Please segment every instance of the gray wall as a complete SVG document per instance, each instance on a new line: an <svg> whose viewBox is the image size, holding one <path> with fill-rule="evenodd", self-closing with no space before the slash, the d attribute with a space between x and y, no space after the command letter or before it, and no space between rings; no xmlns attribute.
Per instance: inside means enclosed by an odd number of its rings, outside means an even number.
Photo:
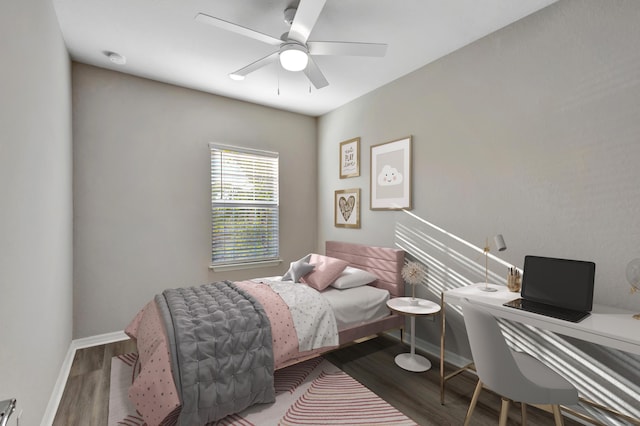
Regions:
<svg viewBox="0 0 640 426"><path fill-rule="evenodd" d="M72 319L72 182L70 69L69 60L50 1L26 0L3 0L0 4L0 55L2 62L0 85L0 383L0 400L17 397L19 410L24 410L21 424L34 425L40 422L71 340Z"/></svg>
<svg viewBox="0 0 640 426"><path fill-rule="evenodd" d="M384 244L394 243L397 222L408 218L404 212L370 211L369 207L369 146L413 134L414 202L413 213L480 247L487 236L503 233L510 248L499 257L521 267L525 254L541 253L550 256L591 259L597 263L595 302L640 310L640 298L628 298L629 288L624 276L627 261L640 256L640 167L640 51L636 47L640 39L640 3L633 1L582 1L564 0L322 117L319 122L319 206L319 233L320 245L326 239L345 239ZM333 227L332 197L334 189L360 186L363 190L362 230L346 230ZM362 174L359 178L338 179L338 142L357 136L362 138Z"/></svg>
<svg viewBox="0 0 640 426"><path fill-rule="evenodd" d="M198 285L221 279L239 279L283 274L289 262L314 249L316 238L316 119L177 87L80 64L73 63L74 186L74 339L123 329L142 306L156 294L169 287ZM210 184L209 141L280 152L281 257L285 262L279 267L216 273L209 271L210 255Z"/></svg>
<svg viewBox="0 0 640 426"><path fill-rule="evenodd" d="M387 245L398 244L429 267L428 289L420 289L422 295L437 301L441 289L484 280L481 253L465 247L424 220L481 248L487 236L503 233L509 249L498 256L521 268L525 253L596 261L597 269L594 301L640 312L640 294L630 298L624 270L629 260L640 256L640 62L640 3L636 1L563 0L547 8L326 115L319 119L319 245L329 238ZM370 146L413 134L414 202L413 217L404 212L370 211L369 206ZM333 227L333 190L362 187L363 206L360 231ZM362 138L362 176L339 180L337 157L339 142L358 136ZM458 312L451 312L450 350L469 356ZM418 323L418 335L426 345L438 346L438 324L423 320ZM630 397L638 400L638 369L622 372L631 383ZM503 282L506 269L492 262L494 282ZM633 356L628 365L638 366L638 358ZM597 362L585 356L584 365ZM603 361L606 375L611 362Z"/></svg>

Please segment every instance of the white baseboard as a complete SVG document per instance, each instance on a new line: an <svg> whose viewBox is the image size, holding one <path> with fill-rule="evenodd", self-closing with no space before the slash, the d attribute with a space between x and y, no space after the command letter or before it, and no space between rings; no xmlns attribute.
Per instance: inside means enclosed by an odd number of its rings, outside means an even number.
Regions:
<svg viewBox="0 0 640 426"><path fill-rule="evenodd" d="M440 359L440 346L431 343L416 337L415 343L417 348L439 359ZM470 364L472 361L455 353L450 352L445 349L445 359L446 363L454 366L460 368ZM410 334L408 334L408 338L410 338Z"/></svg>
<svg viewBox="0 0 640 426"><path fill-rule="evenodd" d="M416 336L415 343L415 347L419 350L431 355L439 360L440 358L440 345L435 345ZM446 363L454 366L458 368L461 368L471 363L471 360L449 351L445 350L445 357ZM384 333L400 341L400 335L399 331L392 331ZM404 338L404 342L408 344L412 335L405 329Z"/></svg>
<svg viewBox="0 0 640 426"><path fill-rule="evenodd" d="M75 354L77 350L93 346L105 344L125 340L129 338L122 330L116 332L108 333L80 339L72 340L64 360L51 396L44 414L41 424L41 426L48 426L52 425L65 388Z"/></svg>
<svg viewBox="0 0 640 426"><path fill-rule="evenodd" d="M105 344L116 342L129 339L123 330L114 332L73 340L71 344L75 349L79 349Z"/></svg>

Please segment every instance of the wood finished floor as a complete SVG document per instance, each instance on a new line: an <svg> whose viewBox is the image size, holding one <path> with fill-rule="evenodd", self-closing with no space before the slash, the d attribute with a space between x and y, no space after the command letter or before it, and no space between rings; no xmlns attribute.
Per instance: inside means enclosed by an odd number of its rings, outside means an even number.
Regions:
<svg viewBox="0 0 640 426"><path fill-rule="evenodd" d="M428 356L435 366L425 373L412 373L397 367L394 361L395 356L408 350L407 346L391 338L382 336L343 348L326 355L327 359L352 376L420 425L462 425L476 382L476 377L465 372L448 382L445 405L440 405L439 373L437 359ZM65 389L53 424L59 426L106 426L108 417L109 382L111 357L135 351L135 345L131 340L77 350ZM500 397L484 390L480 397L472 419L471 425L497 425ZM553 425L552 415L530 407L528 413L528 425ZM520 406L511 406L508 425L520 425ZM565 426L575 426L579 424L565 417Z"/></svg>
<svg viewBox="0 0 640 426"><path fill-rule="evenodd" d="M94 425L106 426L108 422L109 385L111 368L111 357L136 351L135 343L131 340L124 341L77 350L73 361L67 381L53 424L57 426Z"/></svg>

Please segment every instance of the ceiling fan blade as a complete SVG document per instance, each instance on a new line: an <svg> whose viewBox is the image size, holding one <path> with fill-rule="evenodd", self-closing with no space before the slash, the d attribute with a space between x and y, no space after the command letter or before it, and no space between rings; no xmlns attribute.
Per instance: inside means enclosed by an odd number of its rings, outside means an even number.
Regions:
<svg viewBox="0 0 640 426"><path fill-rule="evenodd" d="M320 89L324 87L328 86L328 82L322 73L313 59L309 56L309 61L307 66L304 71L305 74L314 86L316 89Z"/></svg>
<svg viewBox="0 0 640 426"><path fill-rule="evenodd" d="M301 0L297 8L288 36L288 38L295 40L303 44L306 43L315 24L327 0Z"/></svg>
<svg viewBox="0 0 640 426"><path fill-rule="evenodd" d="M307 44L310 54L315 55L330 55L353 56L384 57L387 50L387 44L369 43L345 42L308 42Z"/></svg>
<svg viewBox="0 0 640 426"><path fill-rule="evenodd" d="M307 45L310 55L329 55L352 56L368 56L383 57L387 52L387 45L380 43L355 43L335 41L309 41Z"/></svg>
<svg viewBox="0 0 640 426"><path fill-rule="evenodd" d="M272 45L281 45L282 40L273 37L233 23L217 18L202 13L198 13L195 18L196 21L215 26L219 28L263 42Z"/></svg>
<svg viewBox="0 0 640 426"><path fill-rule="evenodd" d="M270 54L230 74L230 76L234 76L231 78L239 79L243 79L246 75L270 64L278 60L279 51Z"/></svg>

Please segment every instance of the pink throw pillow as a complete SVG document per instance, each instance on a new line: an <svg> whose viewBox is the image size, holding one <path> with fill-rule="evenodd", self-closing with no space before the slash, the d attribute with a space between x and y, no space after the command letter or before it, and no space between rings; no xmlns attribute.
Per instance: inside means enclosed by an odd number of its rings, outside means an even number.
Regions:
<svg viewBox="0 0 640 426"><path fill-rule="evenodd" d="M314 270L299 280L320 292L332 284L340 275L348 265L346 261L313 253L310 258L309 263L315 266Z"/></svg>

